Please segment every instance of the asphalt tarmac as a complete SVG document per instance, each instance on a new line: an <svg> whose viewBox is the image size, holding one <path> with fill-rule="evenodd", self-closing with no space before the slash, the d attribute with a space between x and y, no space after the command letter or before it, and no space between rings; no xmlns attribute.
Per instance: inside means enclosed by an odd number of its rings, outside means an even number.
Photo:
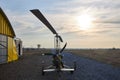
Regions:
<svg viewBox="0 0 120 80"><path fill-rule="evenodd" d="M53 72L45 73L45 74L43 77L41 74L42 61L44 61L46 66L51 64L51 57L49 56L41 56L41 54L37 54L39 53L35 54L26 54L22 56L19 60L6 64L0 64L0 80L120 80L120 68L118 67L114 67L110 65L98 62L94 60L92 60L78 56L68 53L64 53L63 61L66 65L73 66L73 62L76 61L77 65L77 67L76 71L72 74L69 73L71 72L60 72L62 73Z"/></svg>

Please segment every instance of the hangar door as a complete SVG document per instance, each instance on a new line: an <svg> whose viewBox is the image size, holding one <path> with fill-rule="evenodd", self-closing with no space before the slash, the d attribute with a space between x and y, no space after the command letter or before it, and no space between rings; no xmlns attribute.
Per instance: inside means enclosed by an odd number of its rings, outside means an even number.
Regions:
<svg viewBox="0 0 120 80"><path fill-rule="evenodd" d="M7 36L3 35L0 34L0 65L2 63L6 63L7 61Z"/></svg>

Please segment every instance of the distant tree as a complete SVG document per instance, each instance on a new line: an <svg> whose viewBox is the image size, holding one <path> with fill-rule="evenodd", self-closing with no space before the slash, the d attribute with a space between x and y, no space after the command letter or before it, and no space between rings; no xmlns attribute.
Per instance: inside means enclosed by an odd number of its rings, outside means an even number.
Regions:
<svg viewBox="0 0 120 80"><path fill-rule="evenodd" d="M41 46L39 43L37 46L38 50Z"/></svg>
<svg viewBox="0 0 120 80"><path fill-rule="evenodd" d="M115 50L117 48L114 47L111 49Z"/></svg>

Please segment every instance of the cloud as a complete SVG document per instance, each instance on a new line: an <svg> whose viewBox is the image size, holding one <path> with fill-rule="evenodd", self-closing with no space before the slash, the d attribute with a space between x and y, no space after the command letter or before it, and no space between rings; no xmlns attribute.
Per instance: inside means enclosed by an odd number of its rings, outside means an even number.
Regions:
<svg viewBox="0 0 120 80"><path fill-rule="evenodd" d="M42 35L42 36L46 34L48 34L48 32L45 26L33 15L29 13L24 14L26 13L17 13L16 11L14 12L15 11L6 10L5 12L8 17L10 21L17 36L18 37L20 37L33 36L31 35L35 36Z"/></svg>
<svg viewBox="0 0 120 80"><path fill-rule="evenodd" d="M25 0L17 1L13 1L15 2L10 1L6 1L2 0L2 2L1 4L5 11L15 31L18 36L22 37L25 42L26 45L31 44L33 45L32 41L39 39L43 44L46 38L46 37L50 36L50 41L54 36L45 25L38 20L29 10L32 9L37 8L41 10L41 11L45 16L58 33L67 41L71 43L72 46L70 47L79 47L80 45L80 44L76 44L74 43L77 42L82 44L81 45L82 45L92 46L94 46L90 44L98 44L99 42L103 43L115 41L119 41L120 39L119 35L120 31L120 18L119 20L120 14L120 0L113 1L113 0L89 0L52 0L48 1L44 0L38 0L34 1L30 0L23 1ZM86 13L93 16L95 19L93 22L93 27L90 29L86 31L80 30L75 18L85 13ZM49 41L47 44L51 44ZM31 38L32 40L31 42L30 40ZM37 43L38 41L34 42ZM30 41L29 43L27 42ZM29 6L28 4L29 2Z"/></svg>

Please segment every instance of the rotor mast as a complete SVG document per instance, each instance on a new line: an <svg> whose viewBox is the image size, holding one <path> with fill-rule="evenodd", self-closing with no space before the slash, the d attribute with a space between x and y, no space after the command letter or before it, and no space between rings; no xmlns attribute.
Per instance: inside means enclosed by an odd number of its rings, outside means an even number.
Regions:
<svg viewBox="0 0 120 80"><path fill-rule="evenodd" d="M58 34L56 34L56 36L54 38L54 47L56 50L56 54L59 54L60 52L60 40Z"/></svg>

